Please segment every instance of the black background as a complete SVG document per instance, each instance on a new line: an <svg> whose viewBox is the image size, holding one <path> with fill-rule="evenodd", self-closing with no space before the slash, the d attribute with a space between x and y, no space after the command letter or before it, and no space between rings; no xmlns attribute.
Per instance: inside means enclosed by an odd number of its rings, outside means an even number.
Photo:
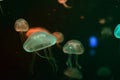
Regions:
<svg viewBox="0 0 120 80"><path fill-rule="evenodd" d="M119 51L120 45L120 40L115 38L113 35L111 37L101 40L101 36L100 33L102 28L106 26L111 28L113 32L115 27L115 26L120 23L120 1L118 0L67 0L67 4L73 7L70 9L65 8L65 7L57 2L57 0L6 0L2 2L1 1L1 5L4 13L0 13L0 32L1 36L0 40L1 50L0 55L1 53L1 65L0 63L1 69L1 80L69 80L69 78L65 77L63 74L64 69L66 69L65 61L67 60L68 55L63 53L63 51L55 46L52 47L52 51L56 59L59 69L57 76L52 73L52 69L47 60L44 59L37 56L36 57L34 67L34 71L35 71L34 75L31 75L29 71L30 64L32 61L32 54L30 54L24 51L22 47L22 44L20 40L19 35L14 29L14 24L15 20L19 18L23 18L27 20L30 26L30 28L35 27L41 26L49 30L51 33L55 31L59 31L63 33L65 38L64 42L61 45L63 46L68 40L75 39L80 40L83 44L85 48L85 51L83 55L79 56L79 62L82 66L83 80L104 80L103 78L101 79L96 76L96 72L99 67L102 66L108 66L112 71L112 76L108 79L104 79L107 80L120 80L119 76L120 72L120 49ZM96 55L94 56L90 56L89 53L90 48L88 45L88 39L90 35L94 35L97 36L99 45L98 46L95 50L96 51ZM106 23L102 25L97 22L101 18L109 18L107 17L112 17L112 21L107 21ZM81 20L79 16L85 16L85 19Z"/></svg>

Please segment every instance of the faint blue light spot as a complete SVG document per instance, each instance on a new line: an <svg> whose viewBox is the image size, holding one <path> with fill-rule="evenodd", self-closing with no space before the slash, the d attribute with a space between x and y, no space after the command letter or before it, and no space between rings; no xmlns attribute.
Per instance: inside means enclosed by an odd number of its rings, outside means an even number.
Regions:
<svg viewBox="0 0 120 80"><path fill-rule="evenodd" d="M89 52L90 57L91 56L95 56L96 53L95 50L91 49Z"/></svg>

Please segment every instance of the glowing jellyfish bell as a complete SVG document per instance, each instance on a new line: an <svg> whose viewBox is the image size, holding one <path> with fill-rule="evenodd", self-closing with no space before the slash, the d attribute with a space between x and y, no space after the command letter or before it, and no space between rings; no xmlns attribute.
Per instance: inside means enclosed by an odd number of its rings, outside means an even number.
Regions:
<svg viewBox="0 0 120 80"><path fill-rule="evenodd" d="M81 68L81 67L78 63L78 55L82 55L83 54L85 50L82 43L80 41L76 40L69 40L63 47L63 52L67 54L69 54L69 56L67 62L66 61L67 66L71 68L72 67L72 63L71 60L72 54L75 54L76 55L75 60L75 66L79 68L80 70Z"/></svg>
<svg viewBox="0 0 120 80"><path fill-rule="evenodd" d="M15 31L20 33L20 37L22 41L25 41L25 31L26 33L29 29L29 25L28 22L24 19L22 18L20 18L16 20L14 25Z"/></svg>
<svg viewBox="0 0 120 80"><path fill-rule="evenodd" d="M56 37L57 41L56 43L59 48L62 48L60 47L62 46L58 45L64 41L64 35L60 32L53 32L52 34Z"/></svg>
<svg viewBox="0 0 120 80"><path fill-rule="evenodd" d="M68 68L64 71L64 75L65 75L70 78L76 79L80 79L81 80L83 77L82 73L76 68Z"/></svg>
<svg viewBox="0 0 120 80"><path fill-rule="evenodd" d="M56 66L55 60L52 55L51 49L49 47L53 46L56 42L56 37L49 33L45 32L35 32L31 34L27 39L23 45L24 50L27 52L34 52L39 56L43 58L46 58L49 62L54 68L52 68L57 70L57 64ZM39 50L44 50L44 52L46 56L44 56L40 55L37 51L41 51ZM48 47L49 53L47 54L46 50Z"/></svg>
<svg viewBox="0 0 120 80"><path fill-rule="evenodd" d="M120 39L120 24L119 24L115 27L114 32L114 36L119 39Z"/></svg>
<svg viewBox="0 0 120 80"><path fill-rule="evenodd" d="M58 3L61 4L66 8L72 8L66 4L67 0L58 0Z"/></svg>
<svg viewBox="0 0 120 80"><path fill-rule="evenodd" d="M44 49L45 48L49 47L55 44L56 42L56 37L52 36L52 35L45 32L38 32L31 34L25 42L23 46L24 50L27 52L33 52Z"/></svg>

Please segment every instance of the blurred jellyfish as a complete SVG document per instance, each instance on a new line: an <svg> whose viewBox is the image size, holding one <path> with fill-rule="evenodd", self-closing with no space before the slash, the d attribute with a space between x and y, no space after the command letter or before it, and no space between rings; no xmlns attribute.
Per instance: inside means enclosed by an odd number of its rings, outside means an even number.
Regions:
<svg viewBox="0 0 120 80"><path fill-rule="evenodd" d="M98 22L101 24L105 24L106 23L106 19L102 18L101 20L100 18Z"/></svg>
<svg viewBox="0 0 120 80"><path fill-rule="evenodd" d="M112 36L113 32L112 34L112 29L109 27L104 27L103 29L102 27L101 34L102 39L103 38L107 38L111 36Z"/></svg>
<svg viewBox="0 0 120 80"><path fill-rule="evenodd" d="M29 37L32 33L39 32L45 32L50 33L48 30L42 27L33 27L35 28L31 28L26 32L25 36L26 34L26 37Z"/></svg>
<svg viewBox="0 0 120 80"><path fill-rule="evenodd" d="M115 27L114 32L114 36L119 39L120 39L120 24L119 24Z"/></svg>
<svg viewBox="0 0 120 80"><path fill-rule="evenodd" d="M77 40L69 40L63 47L63 52L67 54L69 54L69 55L68 59L66 63L69 68L72 68L73 66L71 61L72 55L73 53L75 56L75 67L79 68L80 70L81 68L81 67L78 63L78 55L82 55L83 54L85 49L84 48L81 42Z"/></svg>
<svg viewBox="0 0 120 80"><path fill-rule="evenodd" d="M107 77L111 75L112 73L112 71L108 68L110 67L103 66L101 67L97 70L97 76L102 77Z"/></svg>
<svg viewBox="0 0 120 80"><path fill-rule="evenodd" d="M68 68L64 71L64 75L65 75L70 78L77 79L81 80L83 77L83 76L80 70L76 68L72 67L74 68Z"/></svg>
<svg viewBox="0 0 120 80"><path fill-rule="evenodd" d="M66 4L67 0L58 0L58 3L61 4L66 8L72 8Z"/></svg>
<svg viewBox="0 0 120 80"><path fill-rule="evenodd" d="M27 52L34 52L39 56L48 60L50 64L54 67L53 69L57 70L57 66L55 62L55 60L52 55L51 51L49 47L53 46L56 42L56 37L46 32L34 32L36 33L32 33L27 39L23 45L24 50ZM40 55L37 51L41 51L39 50L44 50L45 56ZM45 49L48 48L49 52L49 53L48 55ZM52 64L51 62L52 60Z"/></svg>
<svg viewBox="0 0 120 80"><path fill-rule="evenodd" d="M16 32L19 32L20 36L22 42L24 42L26 38L25 37L25 31L26 33L29 29L29 25L28 22L24 19L22 18L20 18L16 20L14 26Z"/></svg>
<svg viewBox="0 0 120 80"><path fill-rule="evenodd" d="M52 34L56 37L57 41L56 43L59 48L61 48L60 43L62 43L64 40L64 35L60 32L53 32Z"/></svg>

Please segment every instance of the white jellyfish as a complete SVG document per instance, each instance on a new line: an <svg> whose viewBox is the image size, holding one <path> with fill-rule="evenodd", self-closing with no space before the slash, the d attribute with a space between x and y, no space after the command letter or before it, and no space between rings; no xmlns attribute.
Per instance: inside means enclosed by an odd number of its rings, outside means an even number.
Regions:
<svg viewBox="0 0 120 80"><path fill-rule="evenodd" d="M75 77L71 77L76 75L73 74L80 75L81 75L79 71L79 69L80 71L82 67L79 65L78 60L78 55L82 55L83 54L85 49L84 48L81 42L77 40L69 40L63 47L63 52L69 55L68 59L66 63L68 67L67 70L65 70L64 74L67 75L67 74L71 74L71 76L70 78L74 78ZM75 55L75 65L73 68L72 59L72 55ZM79 78L78 76L75 78ZM81 78L83 77L79 77ZM69 76L68 75L68 77L69 77Z"/></svg>
<svg viewBox="0 0 120 80"><path fill-rule="evenodd" d="M25 51L30 53L33 52L37 54L39 56L48 60L48 61L51 65L52 66L54 71L58 70L57 69L57 66L55 62L55 60L52 54L50 47L54 45L56 42L56 37L49 33L45 32L35 32L31 34L27 39L23 45L23 47ZM40 55L38 51L40 51L40 50L44 50L45 56L42 56L41 53ZM47 53L47 48L48 50L49 53Z"/></svg>
<svg viewBox="0 0 120 80"><path fill-rule="evenodd" d="M63 51L64 53L69 54L69 55L67 63L68 67L72 67L72 63L71 60L72 54L76 55L76 59L75 57L76 61L75 59L76 68L77 66L80 70L81 68L81 67L78 63L78 55L82 55L83 54L85 49L84 48L81 42L77 40L69 40L63 47Z"/></svg>
<svg viewBox="0 0 120 80"><path fill-rule="evenodd" d="M58 0L58 3L61 4L66 8L71 8L71 6L69 6L66 4L67 0Z"/></svg>
<svg viewBox="0 0 120 80"><path fill-rule="evenodd" d="M24 19L22 18L20 18L16 20L14 26L16 32L19 32L22 43L23 42L26 40L25 33L26 32L29 30L29 26L28 22Z"/></svg>

